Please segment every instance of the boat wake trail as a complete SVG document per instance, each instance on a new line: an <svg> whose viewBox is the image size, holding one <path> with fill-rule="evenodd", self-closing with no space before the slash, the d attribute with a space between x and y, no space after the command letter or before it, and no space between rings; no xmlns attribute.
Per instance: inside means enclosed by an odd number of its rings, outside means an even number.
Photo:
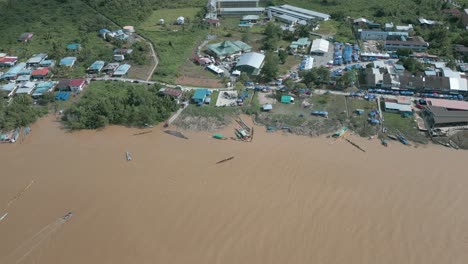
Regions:
<svg viewBox="0 0 468 264"><path fill-rule="evenodd" d="M71 216L67 215L58 219L52 223L48 224L30 238L25 241L11 252L9 255L2 259L0 263L5 264L9 263L13 263L17 264L20 263L28 257L33 251L44 243L47 239L51 238L54 234L58 232L62 226L66 223Z"/></svg>

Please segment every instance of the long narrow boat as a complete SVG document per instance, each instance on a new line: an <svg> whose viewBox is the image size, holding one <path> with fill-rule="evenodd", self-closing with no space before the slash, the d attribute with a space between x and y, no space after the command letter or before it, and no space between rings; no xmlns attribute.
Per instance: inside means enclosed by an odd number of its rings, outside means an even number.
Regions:
<svg viewBox="0 0 468 264"><path fill-rule="evenodd" d="M398 138L394 135L387 135L387 137L393 140L398 140Z"/></svg>
<svg viewBox="0 0 468 264"><path fill-rule="evenodd" d="M400 142L405 145L409 145L409 141L401 134L397 134L397 137Z"/></svg>

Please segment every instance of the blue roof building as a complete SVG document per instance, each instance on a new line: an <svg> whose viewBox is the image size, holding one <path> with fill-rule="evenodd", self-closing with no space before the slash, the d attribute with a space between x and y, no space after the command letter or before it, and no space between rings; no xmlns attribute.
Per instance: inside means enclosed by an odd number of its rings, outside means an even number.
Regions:
<svg viewBox="0 0 468 264"><path fill-rule="evenodd" d="M13 81L24 68L25 70L26 65L27 64L23 62L16 65L11 68L5 73L0 77L0 79L12 80L13 78Z"/></svg>
<svg viewBox="0 0 468 264"><path fill-rule="evenodd" d="M38 82L36 86L36 90L34 91L32 95L33 97L37 97L42 95L47 92L51 91L54 87L55 86L54 82Z"/></svg>
<svg viewBox="0 0 468 264"><path fill-rule="evenodd" d="M87 72L90 73L99 73L103 68L105 64L105 62L103 61L95 61L89 68L88 66Z"/></svg>
<svg viewBox="0 0 468 264"><path fill-rule="evenodd" d="M77 58L75 57L66 57L60 60L60 66L73 67L75 63Z"/></svg>
<svg viewBox="0 0 468 264"><path fill-rule="evenodd" d="M79 51L81 48L81 44L75 43L71 43L73 44L68 44L67 46L67 50L72 51Z"/></svg>
<svg viewBox="0 0 468 264"><path fill-rule="evenodd" d="M203 103L209 93L209 90L207 89L197 89L192 97L192 100L193 102L198 104Z"/></svg>
<svg viewBox="0 0 468 264"><path fill-rule="evenodd" d="M119 77L125 75L129 70L131 66L132 65L127 64L123 64L121 65L114 71L113 76L115 76Z"/></svg>
<svg viewBox="0 0 468 264"><path fill-rule="evenodd" d="M104 35L111 32L110 30L106 29L100 29L99 32L100 35Z"/></svg>
<svg viewBox="0 0 468 264"><path fill-rule="evenodd" d="M55 60L44 60L40 62L39 65L43 67L54 67L55 65Z"/></svg>

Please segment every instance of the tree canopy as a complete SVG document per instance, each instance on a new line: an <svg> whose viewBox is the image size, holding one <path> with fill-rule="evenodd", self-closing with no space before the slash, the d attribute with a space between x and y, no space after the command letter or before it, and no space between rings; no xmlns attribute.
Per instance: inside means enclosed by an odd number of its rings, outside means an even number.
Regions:
<svg viewBox="0 0 468 264"><path fill-rule="evenodd" d="M14 100L8 105L6 98L5 100L3 96L0 96L0 130L9 130L13 129L17 127L22 127L27 126L35 122L38 118L47 113L47 109L48 108L34 105L32 98L28 95L24 95L20 94L15 96Z"/></svg>
<svg viewBox="0 0 468 264"><path fill-rule="evenodd" d="M162 121L168 118L172 112L176 110L177 105L170 97L158 95L158 91L157 87L148 87L141 85L132 85L124 83L115 83L108 82L92 85L90 86L79 101L66 110L63 117L63 121L68 128L75 129L94 129L103 127L109 124L124 125L132 125L141 126L147 124L154 124Z"/></svg>

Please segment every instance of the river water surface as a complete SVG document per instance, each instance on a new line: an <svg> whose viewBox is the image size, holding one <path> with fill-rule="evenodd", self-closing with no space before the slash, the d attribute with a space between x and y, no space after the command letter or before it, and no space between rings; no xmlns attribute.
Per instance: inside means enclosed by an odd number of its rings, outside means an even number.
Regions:
<svg viewBox="0 0 468 264"><path fill-rule="evenodd" d="M441 146L407 147L395 142L385 149L378 142L350 137L367 152L362 152L344 141L331 144L332 139L303 137L264 132L263 128L257 126L253 143L211 139L210 133L184 132L190 139L186 140L163 133L160 127L151 128L152 133L133 136L143 130L113 126L100 131L84 131L69 133L61 130L53 117L46 117L35 124L30 135L21 143L0 145L0 216L9 213L0 223L0 263L37 263L58 264L107 263L224 264L255 263L302 264L306 263L327 264L468 264L468 152L452 150ZM72 210L74 215L66 222L58 219ZM125 151L132 152L133 161L125 161ZM214 163L231 156L236 158L222 164ZM222 132L228 136L234 135L230 127Z"/></svg>

